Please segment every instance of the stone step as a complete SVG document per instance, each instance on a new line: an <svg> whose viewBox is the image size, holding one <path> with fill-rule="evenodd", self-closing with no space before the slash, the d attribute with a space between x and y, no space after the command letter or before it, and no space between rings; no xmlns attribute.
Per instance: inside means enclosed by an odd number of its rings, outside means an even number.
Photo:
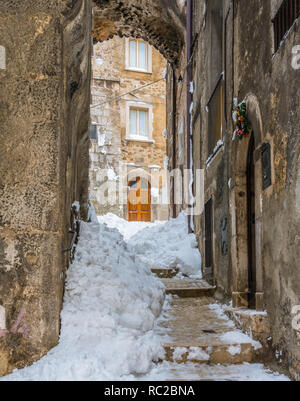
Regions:
<svg viewBox="0 0 300 401"><path fill-rule="evenodd" d="M234 322L237 328L241 330L245 333L252 336L253 340L259 341L266 345L270 336L270 327L269 320L268 316L266 312L261 312L244 308L225 308L224 311L227 316Z"/></svg>
<svg viewBox="0 0 300 401"><path fill-rule="evenodd" d="M161 342L164 346L165 354L164 360L157 364L157 378L151 377L151 381L159 379L161 375L168 371L169 380L213 380L257 380L257 377L262 377L266 380L288 380L287 376L279 376L277 365L266 356L266 350L263 344L255 340L241 330L237 329L234 323L224 311L223 307L212 297L203 296L196 298L191 297L187 298L171 297L167 299L166 307L155 329L156 334L161 337ZM190 280L163 280L168 289L194 288ZM207 283L196 280L197 286L211 291L211 287ZM257 331L264 331L260 318L256 322L258 326L252 324L251 327ZM254 313L247 312L248 316ZM261 318L265 315L261 313ZM243 329L242 325L238 328Z"/></svg>
<svg viewBox="0 0 300 401"><path fill-rule="evenodd" d="M180 280L172 279L165 279L162 280L166 287L166 294L176 295L181 298L191 298L208 297L212 297L215 293L215 287L210 286L208 283L203 280L198 280L184 279Z"/></svg>
<svg viewBox="0 0 300 401"><path fill-rule="evenodd" d="M262 362L262 350L256 350L254 346L250 343L223 344L222 343L210 345L197 343L192 344L192 345L184 343L180 344L174 343L165 344L164 347L166 353L165 360L177 363L185 363L189 362L193 363L233 365L247 363L255 363Z"/></svg>
<svg viewBox="0 0 300 401"><path fill-rule="evenodd" d="M159 323L156 329L158 333L168 333L163 341L166 354L165 360L169 362L183 363L218 364L228 364L233 365L247 363L252 363L265 362L264 347L258 342L254 340L236 328L234 324L223 311L220 305L211 297L202 297L198 298L173 298L168 301L168 308L163 319Z"/></svg>
<svg viewBox="0 0 300 401"><path fill-rule="evenodd" d="M283 371L278 371L277 367L270 368L261 364L249 364L247 363L239 365L236 364L230 365L203 363L191 363L181 364L169 362L164 362L166 363L157 364L154 372L152 371L149 376L145 377L144 380L149 381L161 381L164 376L166 382L200 382L218 382L222 381L226 382L249 381L290 381Z"/></svg>
<svg viewBox="0 0 300 401"><path fill-rule="evenodd" d="M163 269L165 268L152 268L152 273L156 274L158 277L163 279L174 278L179 273L179 269L173 268Z"/></svg>

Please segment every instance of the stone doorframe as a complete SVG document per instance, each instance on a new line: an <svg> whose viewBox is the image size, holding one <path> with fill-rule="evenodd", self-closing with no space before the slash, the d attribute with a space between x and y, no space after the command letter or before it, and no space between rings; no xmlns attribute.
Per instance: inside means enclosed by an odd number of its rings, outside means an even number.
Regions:
<svg viewBox="0 0 300 401"><path fill-rule="evenodd" d="M248 266L249 262L248 255L248 224L247 201L247 163L250 140L250 136L240 141L237 137L233 143L232 162L232 177L230 187L230 202L231 224L232 229L231 242L232 275L233 279L232 288L233 307L248 307L248 293L249 287ZM246 96L247 114L251 124L255 142L255 190L256 236L256 310L264 310L264 295L263 274L262 249L262 167L260 147L263 141L263 133L261 113L257 99L252 93Z"/></svg>

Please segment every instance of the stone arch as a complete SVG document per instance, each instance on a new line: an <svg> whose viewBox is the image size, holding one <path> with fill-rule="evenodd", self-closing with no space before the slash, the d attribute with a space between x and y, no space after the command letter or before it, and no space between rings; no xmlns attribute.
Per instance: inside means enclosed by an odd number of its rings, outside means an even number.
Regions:
<svg viewBox="0 0 300 401"><path fill-rule="evenodd" d="M148 181L149 182L151 182L151 174L149 174L149 172L142 168L134 168L129 171L128 170L127 177L127 181L133 180L134 179L138 177L142 178Z"/></svg>
<svg viewBox="0 0 300 401"><path fill-rule="evenodd" d="M232 229L232 245L231 249L233 276L233 305L236 307L248 307L249 303L248 299L249 285L248 231L247 168L248 155L251 138L252 136L254 140L255 186L255 246L256 268L256 310L264 310L264 294L262 252L262 167L260 154L260 150L263 140L263 124L258 100L252 93L246 96L247 113L251 126L251 135L241 141L237 139L234 142L232 155L233 159L233 183L231 186L230 194Z"/></svg>
<svg viewBox="0 0 300 401"><path fill-rule="evenodd" d="M104 41L110 39L116 35L130 37L140 38L148 42L156 48L168 61L172 63L176 62L180 54L184 39L184 19L182 20L181 10L176 1L156 0L122 0L94 0L94 24L93 35L94 41Z"/></svg>

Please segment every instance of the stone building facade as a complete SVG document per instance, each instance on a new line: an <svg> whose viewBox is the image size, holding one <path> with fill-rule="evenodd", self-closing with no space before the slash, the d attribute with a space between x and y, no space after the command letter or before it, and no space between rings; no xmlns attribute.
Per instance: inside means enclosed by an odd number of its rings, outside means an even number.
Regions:
<svg viewBox="0 0 300 401"><path fill-rule="evenodd" d="M92 61L93 76L92 80L91 133L90 158L90 198L95 208L97 214L101 215L111 212L125 219L133 219L146 218L151 221L168 219L168 204L165 174L166 154L166 85L165 77L166 61L160 53L146 42L132 38L115 38L103 43L99 43L94 46L94 55ZM149 183L150 202L148 214L141 216L128 210L128 204L129 184L142 176L145 182Z"/></svg>
<svg viewBox="0 0 300 401"><path fill-rule="evenodd" d="M205 278L216 285L219 299L233 300L233 306L267 311L271 326L272 346L275 354L289 369L293 377L300 379L299 319L300 291L299 240L300 226L299 205L300 162L300 110L299 83L300 3L296 1L266 0L234 1L188 1L187 5L186 46L177 65L169 65L167 110L168 122L168 153L172 169L193 166L195 180L197 169L204 172L204 199L203 212L189 220L198 238L200 250L204 260L203 271ZM249 135L239 139L233 117L234 109L241 103L246 106L246 116L251 128ZM173 205L170 212L176 215L185 205ZM180 156L182 150L185 154L184 161Z"/></svg>

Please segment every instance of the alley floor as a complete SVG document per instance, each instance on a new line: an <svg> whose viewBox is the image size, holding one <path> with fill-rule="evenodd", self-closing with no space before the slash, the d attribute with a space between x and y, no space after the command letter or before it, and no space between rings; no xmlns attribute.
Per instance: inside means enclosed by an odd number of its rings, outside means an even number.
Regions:
<svg viewBox="0 0 300 401"><path fill-rule="evenodd" d="M264 348L260 343L236 328L235 324L225 313L226 307L217 303L209 292L213 290L202 280L179 280L175 279L163 280L167 291L173 294L168 296L163 314L156 328L156 332L161 336L166 353L164 362L156 367L148 376L148 380L159 380L162 374L168 380L184 381L186 380L205 381L283 381L289 380L286 376L269 367L266 361L271 362L266 356Z"/></svg>
<svg viewBox="0 0 300 401"><path fill-rule="evenodd" d="M11 381L32 380L71 380L104 380L207 381L224 380L285 381L289 378L268 366L270 361L266 354L265 345L238 329L229 317L238 312L217 303L214 298L215 289L206 283L201 277L201 258L193 235L186 234L186 217L182 214L177 219L164 223L141 225L129 223L112 215L98 219L94 214L91 223L82 223L79 242L74 263L70 266L66 283L66 292L62 314L62 328L59 344L43 358L30 367L17 371L2 379ZM262 313L258 316L261 328L266 315ZM257 316L247 315L254 321Z"/></svg>

